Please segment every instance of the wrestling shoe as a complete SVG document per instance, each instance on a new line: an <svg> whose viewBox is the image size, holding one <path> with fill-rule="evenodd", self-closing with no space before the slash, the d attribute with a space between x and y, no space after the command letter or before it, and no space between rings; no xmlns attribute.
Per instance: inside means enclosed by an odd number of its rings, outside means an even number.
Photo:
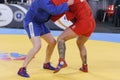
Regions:
<svg viewBox="0 0 120 80"><path fill-rule="evenodd" d="M57 67L54 72L55 73L59 72L61 69L67 67L67 65L64 59L60 58L59 61L59 65L58 63Z"/></svg>
<svg viewBox="0 0 120 80"><path fill-rule="evenodd" d="M18 74L19 75L23 77L29 78L30 77L28 73L27 72L25 67L23 67L19 69Z"/></svg>
<svg viewBox="0 0 120 80"><path fill-rule="evenodd" d="M45 63L43 66L44 69L55 70L55 69L52 65L51 67L50 61L49 63Z"/></svg>
<svg viewBox="0 0 120 80"><path fill-rule="evenodd" d="M81 68L79 69L83 72L88 72L88 69L87 64L83 64Z"/></svg>

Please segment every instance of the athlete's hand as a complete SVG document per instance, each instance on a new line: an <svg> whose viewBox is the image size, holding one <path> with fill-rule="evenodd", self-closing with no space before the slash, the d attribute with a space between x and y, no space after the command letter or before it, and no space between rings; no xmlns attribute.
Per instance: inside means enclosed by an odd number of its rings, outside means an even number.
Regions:
<svg viewBox="0 0 120 80"><path fill-rule="evenodd" d="M67 3L69 6L73 4L74 2L74 0L68 0Z"/></svg>

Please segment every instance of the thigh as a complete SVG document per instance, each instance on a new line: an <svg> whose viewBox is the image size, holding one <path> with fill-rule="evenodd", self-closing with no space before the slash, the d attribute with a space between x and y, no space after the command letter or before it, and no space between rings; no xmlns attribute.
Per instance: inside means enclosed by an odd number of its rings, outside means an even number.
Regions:
<svg viewBox="0 0 120 80"><path fill-rule="evenodd" d="M48 44L50 44L57 42L56 41L52 34L50 33L48 33L41 36Z"/></svg>
<svg viewBox="0 0 120 80"><path fill-rule="evenodd" d="M59 39L57 40L62 39L65 41L76 37L79 36L75 33L69 28L65 29L67 30L64 30L58 38Z"/></svg>
<svg viewBox="0 0 120 80"><path fill-rule="evenodd" d="M36 37L31 37L31 39L30 39L34 47L38 47L41 46L41 40L39 36L34 36Z"/></svg>

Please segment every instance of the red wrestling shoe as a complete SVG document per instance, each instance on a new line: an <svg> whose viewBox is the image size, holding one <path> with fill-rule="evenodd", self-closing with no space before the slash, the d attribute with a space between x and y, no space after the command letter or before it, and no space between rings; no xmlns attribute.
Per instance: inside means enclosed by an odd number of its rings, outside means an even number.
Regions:
<svg viewBox="0 0 120 80"><path fill-rule="evenodd" d="M88 72L88 69L87 64L83 64L81 68L79 69L83 72Z"/></svg>
<svg viewBox="0 0 120 80"><path fill-rule="evenodd" d="M57 73L58 72L63 68L67 67L67 65L64 59L60 58L59 61L59 65L58 63L56 70L55 68L54 73Z"/></svg>

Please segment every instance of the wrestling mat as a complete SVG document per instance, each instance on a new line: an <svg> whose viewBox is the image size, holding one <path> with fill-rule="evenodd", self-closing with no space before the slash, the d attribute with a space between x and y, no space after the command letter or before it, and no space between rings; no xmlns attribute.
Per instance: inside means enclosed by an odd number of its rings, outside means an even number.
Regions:
<svg viewBox="0 0 120 80"><path fill-rule="evenodd" d="M88 55L88 61L89 71L90 72L86 73L79 71L79 69L81 66L81 61L78 49L76 45L76 39L68 40L70 41L66 42L67 49L66 54L66 59L68 66L57 73L53 73L53 71L47 70L45 70L42 68L45 57L45 52L47 44L46 44L44 40L42 40L42 47L41 49L28 66L28 68L27 70L30 75L30 78L24 78L17 75L17 72L19 68L22 64L25 57L28 51L32 46L26 34L21 34L17 33L13 34L13 32L16 32L16 29L15 31L11 31L11 34L5 33L0 33L0 80L120 80L120 76L119 78L120 72L120 34L115 37L116 36L115 34L111 36L112 35L101 34L100 36L99 33L94 33L90 39L86 44ZM52 56L51 62L53 66L56 66L58 62L58 56L57 47L56 47ZM112 39L114 41L109 41ZM103 41L103 36L104 35L104 39ZM56 38L57 38L56 34L55 37ZM110 36L107 38L105 37ZM19 30L17 31L18 33L19 31Z"/></svg>

